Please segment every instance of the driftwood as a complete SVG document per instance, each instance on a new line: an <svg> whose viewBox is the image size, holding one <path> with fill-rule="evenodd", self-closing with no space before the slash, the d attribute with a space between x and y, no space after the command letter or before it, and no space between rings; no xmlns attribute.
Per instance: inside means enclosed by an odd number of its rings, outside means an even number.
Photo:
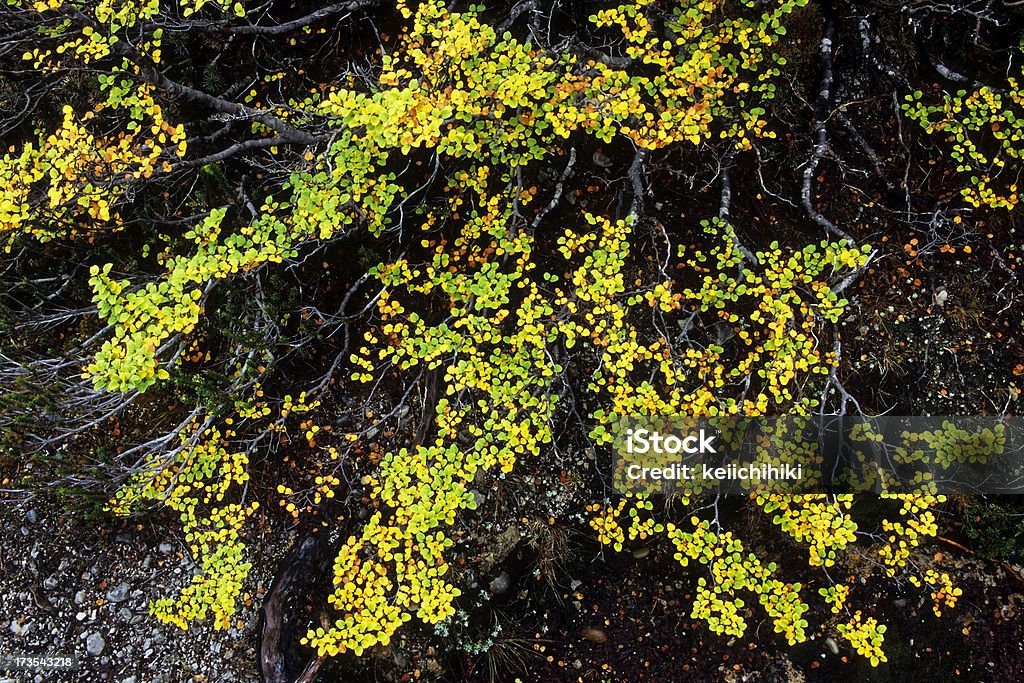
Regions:
<svg viewBox="0 0 1024 683"><path fill-rule="evenodd" d="M292 595L306 587L323 571L324 557L331 557L326 551L328 547L323 532L300 537L282 561L261 610L258 628L258 662L261 680L265 683L309 683L315 680L325 657L316 656L308 662L301 672L293 676L288 667L289 651L293 645L292 630L294 626L286 620L285 608L288 600Z"/></svg>

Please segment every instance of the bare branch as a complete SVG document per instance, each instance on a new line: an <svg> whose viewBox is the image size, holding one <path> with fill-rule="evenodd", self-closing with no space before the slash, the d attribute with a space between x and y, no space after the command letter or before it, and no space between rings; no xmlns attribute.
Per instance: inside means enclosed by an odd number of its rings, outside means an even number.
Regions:
<svg viewBox="0 0 1024 683"><path fill-rule="evenodd" d="M851 243L855 243L852 237L818 212L812 200L812 181L821 160L829 148L827 128L827 117L833 98L834 69L833 64L833 56L836 34L836 21L832 7L824 7L825 28L820 47L819 62L821 77L819 92L815 104L813 131L814 145L811 157L804 169L801 196L802 203L809 217L828 232Z"/></svg>

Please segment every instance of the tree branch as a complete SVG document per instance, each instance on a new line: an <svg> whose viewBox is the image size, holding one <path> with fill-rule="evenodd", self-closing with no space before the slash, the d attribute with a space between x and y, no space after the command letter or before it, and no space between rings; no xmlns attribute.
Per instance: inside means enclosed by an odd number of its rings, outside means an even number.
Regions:
<svg viewBox="0 0 1024 683"><path fill-rule="evenodd" d="M720 174L722 179L719 218L725 224L729 225L730 237L734 247L743 257L754 265L758 265L758 260L752 251L743 245L736 234L730 220L730 211L732 194L730 173L735 159L736 150L732 147L726 154L722 162Z"/></svg>
<svg viewBox="0 0 1024 683"><path fill-rule="evenodd" d="M257 149L262 149L279 145L291 144L293 141L281 136L269 138L256 138L237 143L228 147L221 151L201 158L189 160L180 165L186 168L192 168L201 167L221 161L240 153Z"/></svg>
<svg viewBox="0 0 1024 683"><path fill-rule="evenodd" d="M235 35L278 35L307 26L322 19L344 12L350 12L367 7L385 4L380 0L352 0L348 2L336 3L320 9L302 17L280 24L272 26L264 26L252 24L246 25L225 27L222 31Z"/></svg>
<svg viewBox="0 0 1024 683"><path fill-rule="evenodd" d="M122 40L113 45L113 51L128 59L138 67L140 76L159 89L171 94L177 95L209 107L215 110L235 116L247 118L261 123L277 132L291 143L306 145L313 145L318 140L315 136L296 128L267 112L214 96L199 90L172 80L166 76L153 65L148 64L139 52ZM93 23L86 17L80 15L86 22Z"/></svg>
<svg viewBox="0 0 1024 683"><path fill-rule="evenodd" d="M834 79L833 56L836 34L836 22L833 9L829 6L823 4L823 12L825 16L825 27L819 54L819 62L821 73L821 82L814 109L814 121L813 125L814 143L811 157L804 169L801 196L802 203L809 217L828 232L851 243L855 243L852 237L818 212L812 200L812 180L819 164L829 147L826 122L833 98L833 85Z"/></svg>

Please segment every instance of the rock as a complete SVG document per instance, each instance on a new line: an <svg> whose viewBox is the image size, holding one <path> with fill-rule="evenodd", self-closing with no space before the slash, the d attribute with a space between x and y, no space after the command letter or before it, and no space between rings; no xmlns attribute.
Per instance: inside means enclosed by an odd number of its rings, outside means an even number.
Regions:
<svg viewBox="0 0 1024 683"><path fill-rule="evenodd" d="M483 506L487 499L487 496L483 493L474 489L470 491L475 503L478 508Z"/></svg>
<svg viewBox="0 0 1024 683"><path fill-rule="evenodd" d="M839 648L837 643L831 636L825 639L825 643L828 647L831 652L835 655L839 655Z"/></svg>
<svg viewBox="0 0 1024 683"><path fill-rule="evenodd" d="M130 587L127 583L123 583L106 593L106 601L113 603L119 603L124 601L129 597Z"/></svg>
<svg viewBox="0 0 1024 683"><path fill-rule="evenodd" d="M510 575L506 572L502 572L490 582L489 587L490 592L494 595L500 595L508 591L510 583Z"/></svg>
<svg viewBox="0 0 1024 683"><path fill-rule="evenodd" d="M75 617L77 621L83 621L87 618L87 613L85 611L81 611L77 613L76 613Z"/></svg>
<svg viewBox="0 0 1024 683"><path fill-rule="evenodd" d="M86 602L86 593L83 589L75 593L74 600L75 604L81 605Z"/></svg>
<svg viewBox="0 0 1024 683"><path fill-rule="evenodd" d="M35 508L28 510L26 514L26 518L29 523L33 524L37 523L38 519L38 513Z"/></svg>
<svg viewBox="0 0 1024 683"><path fill-rule="evenodd" d="M44 579L43 583L43 587L48 591L52 591L58 586L58 582L57 578L51 576Z"/></svg>
<svg viewBox="0 0 1024 683"><path fill-rule="evenodd" d="M130 621L133 616L131 610L126 607L122 607L118 612L118 616L125 621Z"/></svg>
<svg viewBox="0 0 1024 683"><path fill-rule="evenodd" d="M581 633L583 639L598 644L603 644L608 642L608 636L603 630L595 628L584 628Z"/></svg>
<svg viewBox="0 0 1024 683"><path fill-rule="evenodd" d="M907 603L906 599L901 599L893 600L893 605L898 608L902 609L906 607Z"/></svg>
<svg viewBox="0 0 1024 683"><path fill-rule="evenodd" d="M612 160L599 149L593 153L592 158L595 165L601 168L608 168L612 166Z"/></svg>
<svg viewBox="0 0 1024 683"><path fill-rule="evenodd" d="M133 675L129 677L122 680L121 683L137 683L137 681L136 676Z"/></svg>
<svg viewBox="0 0 1024 683"><path fill-rule="evenodd" d="M650 555L650 547L642 547L636 549L632 551L632 556L636 559L644 559Z"/></svg>
<svg viewBox="0 0 1024 683"><path fill-rule="evenodd" d="M166 542L161 542L158 547L159 552L163 554L171 554L173 551L173 547L170 543Z"/></svg>
<svg viewBox="0 0 1024 683"><path fill-rule="evenodd" d="M105 641L101 634L97 632L93 632L86 637L86 650L89 655L97 657L102 653L106 645Z"/></svg>
<svg viewBox="0 0 1024 683"><path fill-rule="evenodd" d="M31 624L27 622L23 624L16 620L12 620L10 623L10 630L14 636L22 636L28 633L31 627Z"/></svg>
<svg viewBox="0 0 1024 683"><path fill-rule="evenodd" d="M512 525L491 538L484 550L480 563L480 572L490 574L492 570L501 564L515 548L521 540L521 535L517 527Z"/></svg>

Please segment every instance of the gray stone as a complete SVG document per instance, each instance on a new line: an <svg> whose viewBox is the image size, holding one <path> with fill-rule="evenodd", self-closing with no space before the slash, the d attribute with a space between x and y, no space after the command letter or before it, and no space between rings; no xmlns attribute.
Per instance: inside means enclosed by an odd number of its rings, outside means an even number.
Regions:
<svg viewBox="0 0 1024 683"><path fill-rule="evenodd" d="M106 593L106 601L114 603L119 603L124 601L129 597L130 587L127 583L123 583Z"/></svg>
<svg viewBox="0 0 1024 683"><path fill-rule="evenodd" d="M595 165L601 168L610 168L612 165L612 160L600 150L596 150L593 154L592 158Z"/></svg>
<svg viewBox="0 0 1024 683"><path fill-rule="evenodd" d="M97 632L93 632L86 637L86 650L88 654L95 657L101 655L106 645L105 641L101 634Z"/></svg>
<svg viewBox="0 0 1024 683"><path fill-rule="evenodd" d="M825 639L825 643L831 652L835 655L839 655L839 649L838 644L831 636Z"/></svg>
<svg viewBox="0 0 1024 683"><path fill-rule="evenodd" d="M34 508L29 510L26 514L26 518L28 522L33 524L37 523L38 519L38 513Z"/></svg>
<svg viewBox="0 0 1024 683"><path fill-rule="evenodd" d="M75 593L74 600L75 604L81 605L85 603L86 599L86 593L83 589Z"/></svg>
<svg viewBox="0 0 1024 683"><path fill-rule="evenodd" d="M43 586L46 590L51 591L55 589L58 585L58 581L56 577L51 576L46 578L43 582Z"/></svg>
<svg viewBox="0 0 1024 683"><path fill-rule="evenodd" d="M490 592L494 595L500 595L508 591L510 583L510 575L506 572L502 572L490 582L489 586Z"/></svg>
<svg viewBox="0 0 1024 683"><path fill-rule="evenodd" d="M163 542L158 545L158 551L164 554L170 554L173 550L173 546L169 543Z"/></svg>

